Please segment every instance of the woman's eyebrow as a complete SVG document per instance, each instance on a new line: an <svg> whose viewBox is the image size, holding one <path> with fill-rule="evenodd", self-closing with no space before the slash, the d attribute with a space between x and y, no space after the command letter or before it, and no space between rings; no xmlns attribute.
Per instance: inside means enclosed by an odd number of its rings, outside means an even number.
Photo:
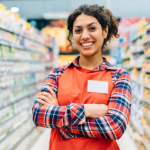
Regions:
<svg viewBox="0 0 150 150"><path fill-rule="evenodd" d="M88 26L90 26L95 23L96 24L98 23L95 22L90 23Z"/></svg>
<svg viewBox="0 0 150 150"><path fill-rule="evenodd" d="M89 24L86 26L90 26L95 23L96 24L98 23L95 22L93 22ZM74 26L79 28L83 26Z"/></svg>

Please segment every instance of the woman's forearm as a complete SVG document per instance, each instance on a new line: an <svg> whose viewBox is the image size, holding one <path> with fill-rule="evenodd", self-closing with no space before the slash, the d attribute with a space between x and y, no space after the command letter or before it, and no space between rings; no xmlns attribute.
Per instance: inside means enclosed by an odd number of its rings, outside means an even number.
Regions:
<svg viewBox="0 0 150 150"><path fill-rule="evenodd" d="M84 104L85 117L88 118L97 118L105 116L108 110L108 106L103 104Z"/></svg>

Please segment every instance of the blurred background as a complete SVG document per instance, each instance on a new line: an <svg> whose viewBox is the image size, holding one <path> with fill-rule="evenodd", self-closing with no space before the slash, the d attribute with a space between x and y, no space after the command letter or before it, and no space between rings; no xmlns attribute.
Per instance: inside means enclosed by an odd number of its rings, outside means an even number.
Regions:
<svg viewBox="0 0 150 150"><path fill-rule="evenodd" d="M119 32L120 36L118 39L114 38L109 42L107 47L103 54L111 64L125 69L130 73L132 80L132 106L129 124L125 133L121 139L117 141L121 150L150 150L150 8L149 10L150 0L87 0L6 0L0 0L0 150L48 150L49 139L50 135L50 129L46 129L34 126L31 115L31 109L37 94L41 89L47 76L52 68L53 67L71 62L79 54L77 49L75 47L69 46L67 51L66 48L70 43L67 39L68 33L66 21L69 14L81 4L94 4L103 5L111 11L118 20L119 24Z"/></svg>

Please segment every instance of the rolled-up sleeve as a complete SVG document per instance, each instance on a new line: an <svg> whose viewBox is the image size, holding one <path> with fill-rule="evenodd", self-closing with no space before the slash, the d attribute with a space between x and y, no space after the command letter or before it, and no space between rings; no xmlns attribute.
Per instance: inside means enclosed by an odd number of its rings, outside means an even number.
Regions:
<svg viewBox="0 0 150 150"><path fill-rule="evenodd" d="M78 104L70 103L66 106L60 106L48 105L50 106L41 105L36 99L32 108L32 113L33 121L37 127L38 126L49 128L60 128L66 126L75 125L79 125L85 123L84 105L82 104ZM51 87L56 94L57 96L58 78L60 73L57 68L53 68L48 77L41 92L49 92L47 88L49 86Z"/></svg>
<svg viewBox="0 0 150 150"><path fill-rule="evenodd" d="M108 112L106 115L106 116L98 118L87 118L85 123L84 123L80 125L71 125L69 129L68 127L68 132L70 132L74 134L79 134L86 137L100 138L115 139L115 140L120 138L123 134L127 126L129 119L130 115L131 103L131 79L127 71L123 70L119 72L118 72L114 87L111 94L108 106Z"/></svg>

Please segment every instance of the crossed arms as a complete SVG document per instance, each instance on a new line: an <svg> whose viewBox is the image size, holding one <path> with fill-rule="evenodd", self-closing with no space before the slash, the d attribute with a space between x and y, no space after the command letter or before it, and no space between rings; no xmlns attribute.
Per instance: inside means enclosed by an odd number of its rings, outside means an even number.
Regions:
<svg viewBox="0 0 150 150"><path fill-rule="evenodd" d="M35 125L48 128L60 128L63 138L72 138L79 134L80 135L87 137L99 138L118 139L122 136L126 128L127 124L129 120L131 104L131 79L129 75L126 71L122 71L118 72L118 77L115 82L115 84L110 97L107 113L105 111L101 111L100 117L93 117L92 119L92 114L88 114L85 112L91 112L88 110L92 107L92 103L90 107L85 104L77 104L71 103L66 106L60 106L55 102L57 93L57 77L54 68L51 73L50 73L42 90L42 93L49 95L53 102L46 104L44 101L37 99L34 104L32 108L33 120ZM97 105L101 104L94 104Z"/></svg>

